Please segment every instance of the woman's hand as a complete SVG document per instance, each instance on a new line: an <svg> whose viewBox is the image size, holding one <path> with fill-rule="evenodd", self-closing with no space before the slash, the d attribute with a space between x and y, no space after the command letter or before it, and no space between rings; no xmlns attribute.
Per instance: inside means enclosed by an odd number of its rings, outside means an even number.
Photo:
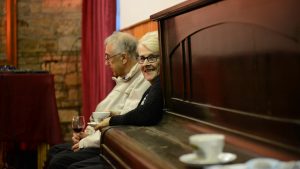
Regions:
<svg viewBox="0 0 300 169"><path fill-rule="evenodd" d="M106 118L100 122L100 123L95 126L95 130L99 130L107 126L109 126L110 117Z"/></svg>

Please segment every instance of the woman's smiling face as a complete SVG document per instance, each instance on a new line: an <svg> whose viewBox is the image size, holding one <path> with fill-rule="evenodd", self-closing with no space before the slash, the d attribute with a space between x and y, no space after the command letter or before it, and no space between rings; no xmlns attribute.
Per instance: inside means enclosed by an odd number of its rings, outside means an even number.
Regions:
<svg viewBox="0 0 300 169"><path fill-rule="evenodd" d="M151 84L156 77L159 75L160 71L160 59L158 54L155 54L153 53L148 49L144 46L142 45L138 47L138 55L139 53L138 61L140 66L140 70L141 70L146 80L148 80ZM149 61L150 59L150 63Z"/></svg>

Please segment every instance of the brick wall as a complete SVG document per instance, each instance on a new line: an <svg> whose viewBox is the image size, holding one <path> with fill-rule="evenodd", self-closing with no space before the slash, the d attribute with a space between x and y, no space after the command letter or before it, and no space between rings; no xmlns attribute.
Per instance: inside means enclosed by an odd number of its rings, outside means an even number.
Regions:
<svg viewBox="0 0 300 169"><path fill-rule="evenodd" d="M81 65L80 61L81 43L81 14L82 0L18 0L17 4L18 18L17 36L18 40L18 69L49 70L53 75L54 73L57 105L62 128L64 135L66 141L70 139L70 121L73 115L81 113Z"/></svg>

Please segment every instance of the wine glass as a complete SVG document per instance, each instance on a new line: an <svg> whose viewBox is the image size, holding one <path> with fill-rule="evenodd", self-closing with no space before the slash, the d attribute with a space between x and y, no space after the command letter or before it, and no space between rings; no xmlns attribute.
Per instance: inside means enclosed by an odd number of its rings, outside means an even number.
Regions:
<svg viewBox="0 0 300 169"><path fill-rule="evenodd" d="M82 132L85 126L85 121L84 116L73 116L72 121L72 128L75 133L77 133Z"/></svg>

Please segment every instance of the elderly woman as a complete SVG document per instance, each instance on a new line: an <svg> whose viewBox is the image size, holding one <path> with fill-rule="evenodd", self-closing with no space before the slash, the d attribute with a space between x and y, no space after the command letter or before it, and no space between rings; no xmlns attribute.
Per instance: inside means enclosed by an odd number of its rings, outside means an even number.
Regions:
<svg viewBox="0 0 300 169"><path fill-rule="evenodd" d="M138 48L138 53L139 55L137 59L140 66L140 70L141 70L146 80L148 80L152 85L147 89L137 107L125 114L121 115L116 115L105 119L96 126L95 129L99 129L107 126L120 125L155 125L161 120L163 112L162 113L163 105L163 100L161 88L159 75L160 67L159 50L158 37L157 31L153 32L146 33L139 41Z"/></svg>
<svg viewBox="0 0 300 169"><path fill-rule="evenodd" d="M122 125L136 125L140 126L153 125L159 123L162 118L163 114L163 99L159 76L160 70L159 46L158 39L158 32L156 31L154 32L150 32L144 35L139 41L137 50L139 55L137 59L139 64L140 70L142 71L144 78L150 82L151 86L147 89L137 107L125 114L118 115L114 115L103 120L95 127L96 130L107 126ZM72 164L68 169L106 169L111 167L100 156Z"/></svg>

